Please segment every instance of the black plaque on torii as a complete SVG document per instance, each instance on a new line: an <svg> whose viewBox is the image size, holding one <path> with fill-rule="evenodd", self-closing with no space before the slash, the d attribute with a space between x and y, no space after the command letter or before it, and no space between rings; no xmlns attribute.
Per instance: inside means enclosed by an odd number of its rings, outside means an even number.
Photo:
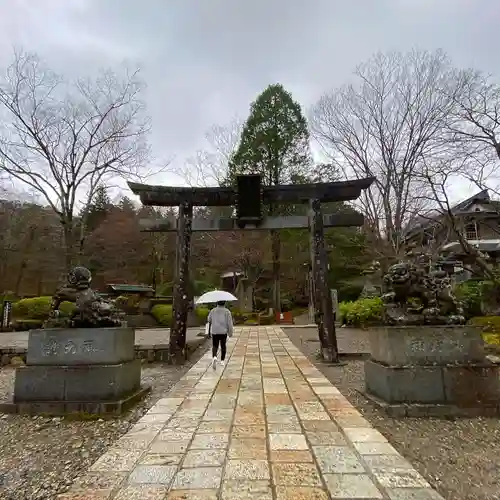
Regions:
<svg viewBox="0 0 500 500"><path fill-rule="evenodd" d="M272 186L263 186L259 175L237 175L235 187L210 187L196 188L147 185L129 182L129 186L133 193L139 196L143 205L154 206L179 206L177 221L148 219L141 221L142 231L175 231L177 235L177 265L173 304L173 320L170 333L170 355L172 359L185 357L187 318L190 302L188 297L189 263L191 235L193 231L251 229L263 229L308 228L310 232L312 280L315 315L323 356L331 362L339 362L331 297L327 281L327 254L324 242L324 227L359 226L363 224L363 217L359 213L322 215L321 203L356 200L372 183L373 178L334 182ZM236 206L237 217L233 219L193 220L193 206ZM262 217L262 205L309 204L309 216Z"/></svg>

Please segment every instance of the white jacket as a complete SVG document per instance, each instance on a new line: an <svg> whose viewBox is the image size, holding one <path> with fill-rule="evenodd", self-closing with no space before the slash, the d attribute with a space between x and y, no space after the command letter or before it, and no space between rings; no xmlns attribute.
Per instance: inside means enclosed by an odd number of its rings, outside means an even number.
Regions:
<svg viewBox="0 0 500 500"><path fill-rule="evenodd" d="M217 306L210 311L208 318L208 322L210 325L210 331L212 335L227 335L231 337L233 334L233 321L231 313L226 307L222 306Z"/></svg>

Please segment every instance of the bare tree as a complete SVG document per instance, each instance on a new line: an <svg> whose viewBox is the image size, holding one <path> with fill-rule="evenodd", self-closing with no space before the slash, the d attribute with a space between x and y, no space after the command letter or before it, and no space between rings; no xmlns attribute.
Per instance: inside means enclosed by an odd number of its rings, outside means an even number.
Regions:
<svg viewBox="0 0 500 500"><path fill-rule="evenodd" d="M343 176L359 178L372 176L376 179L372 188L363 193L359 201L366 216L367 226L379 242L385 256L390 258L401 253L404 242L404 232L407 225L417 214L425 209L429 202L425 195L428 187L417 174L422 167L422 159L432 157L448 145L441 139L446 119L455 105L458 90L456 78L447 57L439 51L433 53L416 51L407 53L391 52L387 54L377 54L355 70L356 82L324 95L312 109L310 120L313 135L330 159L334 173L342 172Z"/></svg>
<svg viewBox="0 0 500 500"><path fill-rule="evenodd" d="M500 160L500 85L489 76L477 71L469 70L456 72L456 79L463 91L454 95L455 106L447 121L447 134L445 138L454 148L453 153L455 158L461 158L468 168L462 170L462 176L480 189L487 189L496 193L500 194L500 180L499 176Z"/></svg>
<svg viewBox="0 0 500 500"><path fill-rule="evenodd" d="M205 148L197 151L195 155L187 159L186 164L182 168L177 170L176 174L182 177L189 186L219 186L224 184L227 179L229 163L232 156L236 149L240 139L243 123L238 118L234 118L226 126L214 125L205 135Z"/></svg>
<svg viewBox="0 0 500 500"><path fill-rule="evenodd" d="M146 140L149 124L140 95L143 85L136 72L126 74L122 79L111 71L102 71L97 78L69 82L46 67L34 53L15 52L13 61L0 84L1 131L0 136L0 172L29 187L57 214L63 229L66 267L71 267L75 257L75 210L80 203L89 204L92 200L98 185L120 177L139 177L149 153Z"/></svg>
<svg viewBox="0 0 500 500"><path fill-rule="evenodd" d="M459 95L453 95L456 106L454 107L453 112L449 117L448 125L451 135L448 139L465 148L464 150L475 155L482 154L489 159L493 154L497 161L500 160L500 85L489 76L477 71L469 70L456 72L456 80L460 82L462 90Z"/></svg>

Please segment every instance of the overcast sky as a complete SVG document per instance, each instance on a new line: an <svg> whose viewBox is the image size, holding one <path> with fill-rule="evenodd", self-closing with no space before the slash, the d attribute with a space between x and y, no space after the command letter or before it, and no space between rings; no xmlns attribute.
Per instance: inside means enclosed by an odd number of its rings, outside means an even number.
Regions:
<svg viewBox="0 0 500 500"><path fill-rule="evenodd" d="M148 86L147 97L148 108L153 120L152 146L157 162L174 156L177 164L203 146L204 133L214 124L224 124L236 116L246 118L250 102L270 83L281 82L306 109L325 92L347 81L356 65L378 50L421 48L445 50L458 66L471 66L498 74L498 27L500 23L500 0L0 0L0 63L4 66L11 58L13 43L38 52L54 69L70 74L95 71L98 67L118 65L125 60L141 66Z"/></svg>

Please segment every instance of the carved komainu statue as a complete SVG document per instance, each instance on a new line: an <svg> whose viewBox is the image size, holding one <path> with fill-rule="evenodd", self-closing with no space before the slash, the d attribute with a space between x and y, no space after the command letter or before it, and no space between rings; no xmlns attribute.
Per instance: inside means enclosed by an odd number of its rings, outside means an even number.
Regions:
<svg viewBox="0 0 500 500"><path fill-rule="evenodd" d="M384 284L385 292L382 298L384 305L385 318L387 323L408 325L421 324L463 324L465 320L462 306L453 293L451 280L446 272L431 269L430 260L422 253L410 254L406 260L391 266L384 278Z"/></svg>
<svg viewBox="0 0 500 500"><path fill-rule="evenodd" d="M82 328L113 327L121 326L123 321L123 315L115 306L112 302L105 300L89 287L93 276L87 268L81 266L77 266L68 273L66 284L56 291L53 297L51 307L50 319L44 324L44 328L57 327ZM69 318L61 318L59 310L60 304L65 301L71 302L75 304L75 309Z"/></svg>

